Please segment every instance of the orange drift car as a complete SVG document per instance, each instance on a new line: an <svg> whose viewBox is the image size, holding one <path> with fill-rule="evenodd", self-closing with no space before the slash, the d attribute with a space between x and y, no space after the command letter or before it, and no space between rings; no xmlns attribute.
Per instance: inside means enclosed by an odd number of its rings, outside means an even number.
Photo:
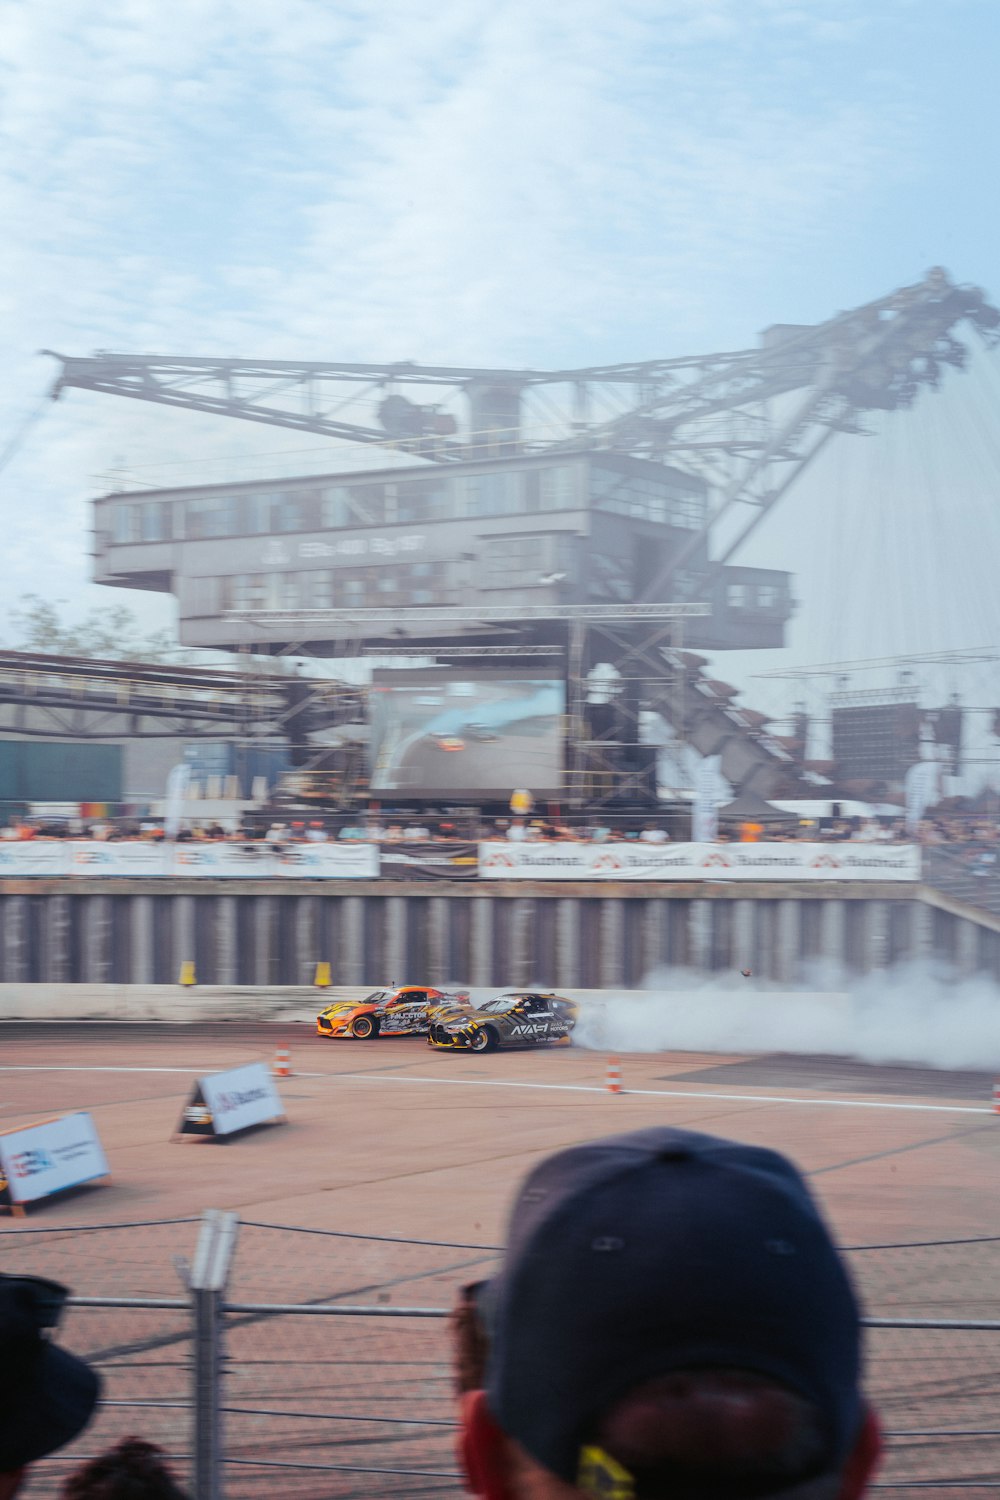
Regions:
<svg viewBox="0 0 1000 1500"><path fill-rule="evenodd" d="M370 1039L380 1035L427 1034L429 1027L429 1013L439 1007L466 1007L469 1001L468 994L447 993L428 986L405 985L392 990L376 990L360 1001L335 1001L317 1016L317 1033L325 1037L352 1037L358 1039Z"/></svg>

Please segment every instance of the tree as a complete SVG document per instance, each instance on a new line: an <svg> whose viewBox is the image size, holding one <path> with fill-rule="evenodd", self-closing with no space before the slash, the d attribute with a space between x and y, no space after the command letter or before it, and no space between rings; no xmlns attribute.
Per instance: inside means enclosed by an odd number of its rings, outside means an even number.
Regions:
<svg viewBox="0 0 1000 1500"><path fill-rule="evenodd" d="M94 607L76 624L64 623L58 605L33 594L22 595L18 607L9 611L9 618L17 633L19 649L41 653L94 658L155 662L184 660L188 654L178 651L166 629L143 635L140 623L129 607L117 605L105 610Z"/></svg>

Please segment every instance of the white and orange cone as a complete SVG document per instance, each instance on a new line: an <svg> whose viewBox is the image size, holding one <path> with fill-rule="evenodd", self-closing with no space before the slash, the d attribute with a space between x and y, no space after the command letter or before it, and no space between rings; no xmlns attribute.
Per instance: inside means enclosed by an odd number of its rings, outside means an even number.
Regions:
<svg viewBox="0 0 1000 1500"><path fill-rule="evenodd" d="M993 1084L992 1099L992 1111L997 1114L1000 1114L1000 1078Z"/></svg>
<svg viewBox="0 0 1000 1500"><path fill-rule="evenodd" d="M620 1063L618 1056L610 1056L607 1063L606 1078L606 1090L611 1093L620 1094L622 1090Z"/></svg>
<svg viewBox="0 0 1000 1500"><path fill-rule="evenodd" d="M276 1053L272 1071L275 1077L291 1077L290 1054L288 1049L278 1048Z"/></svg>

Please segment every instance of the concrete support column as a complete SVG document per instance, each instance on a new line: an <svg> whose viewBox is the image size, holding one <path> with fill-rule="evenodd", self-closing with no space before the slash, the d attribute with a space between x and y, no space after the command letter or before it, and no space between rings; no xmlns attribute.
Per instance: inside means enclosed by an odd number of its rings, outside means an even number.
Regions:
<svg viewBox="0 0 1000 1500"><path fill-rule="evenodd" d="M555 918L555 985L562 988L572 988L578 984L580 969L580 906L574 898L557 898Z"/></svg>
<svg viewBox="0 0 1000 1500"><path fill-rule="evenodd" d="M788 899L779 902L776 918L774 976L781 982L790 983L797 979L800 962L801 905L797 900Z"/></svg>
<svg viewBox="0 0 1000 1500"><path fill-rule="evenodd" d="M599 984L602 988L619 989L624 986L625 965L624 958L625 932L625 900L617 898L606 898L600 901L600 929L598 963Z"/></svg>
<svg viewBox="0 0 1000 1500"><path fill-rule="evenodd" d="M906 956L915 962L927 962L933 955L933 908L924 902L917 900L911 903L911 919L909 952Z"/></svg>
<svg viewBox="0 0 1000 1500"><path fill-rule="evenodd" d="M711 968L712 921L711 904L709 900L696 899L690 902L689 913L689 965L700 972L708 972Z"/></svg>
<svg viewBox="0 0 1000 1500"><path fill-rule="evenodd" d="M480 988L492 985L493 933L493 900L488 897L472 898L471 929L471 984Z"/></svg>
<svg viewBox="0 0 1000 1500"><path fill-rule="evenodd" d="M102 895L84 897L84 924L82 937L83 971L83 982L100 984L108 982L110 975L110 952L111 920L109 897Z"/></svg>
<svg viewBox="0 0 1000 1500"><path fill-rule="evenodd" d="M214 963L217 984L236 985L238 976L237 954L238 950L237 899L234 895L217 897Z"/></svg>
<svg viewBox="0 0 1000 1500"><path fill-rule="evenodd" d="M979 929L975 923L963 918L957 918L956 945L956 954L955 965L957 974L962 977L969 977L979 970Z"/></svg>
<svg viewBox="0 0 1000 1500"><path fill-rule="evenodd" d="M653 974L665 965L667 958L667 903L660 898L652 898L646 901L641 923L641 937L643 957L643 978Z"/></svg>
<svg viewBox="0 0 1000 1500"><path fill-rule="evenodd" d="M432 985L441 986L448 982L450 977L448 971L448 946L449 900L445 897L432 897L428 902L427 920L428 924L427 943L428 965L427 981Z"/></svg>
<svg viewBox="0 0 1000 1500"><path fill-rule="evenodd" d="M319 952L318 929L318 910L317 897L300 897L297 903L294 921L295 925L294 946L296 982L302 984L312 984L315 977L316 964L328 956Z"/></svg>
<svg viewBox="0 0 1000 1500"><path fill-rule="evenodd" d="M888 960L889 939L887 902L878 900L869 900L864 903L863 951L862 964L864 972L876 972L886 969Z"/></svg>
<svg viewBox="0 0 1000 1500"><path fill-rule="evenodd" d="M829 965L839 973L845 972L848 968L846 948L846 904L843 900L831 898L822 903L821 913L820 957L824 965Z"/></svg>
<svg viewBox="0 0 1000 1500"><path fill-rule="evenodd" d="M129 903L129 916L131 931L131 949L129 982L135 984L148 984L153 982L153 898L148 895L133 895Z"/></svg>
<svg viewBox="0 0 1000 1500"><path fill-rule="evenodd" d="M255 896L253 900L251 941L252 947L252 960L250 969L253 984L266 986L271 982L270 961L271 926L273 899L267 896Z"/></svg>
<svg viewBox="0 0 1000 1500"><path fill-rule="evenodd" d="M171 980L176 983L180 977L182 963L195 960L195 918L194 905L196 897L188 895L178 895L173 898L173 931L174 945ZM196 974L196 978L200 981L202 976Z"/></svg>
<svg viewBox="0 0 1000 1500"><path fill-rule="evenodd" d="M363 937L363 897L350 896L343 898L342 909L341 942L341 971L343 975L342 983L352 985L363 984L364 968Z"/></svg>
<svg viewBox="0 0 1000 1500"><path fill-rule="evenodd" d="M386 983L391 984L403 983L406 970L406 899L401 897L390 897L386 901L384 936L385 969Z"/></svg>
<svg viewBox="0 0 1000 1500"><path fill-rule="evenodd" d="M535 982L533 945L534 925L534 903L532 898L515 897L510 901L508 909L508 954L507 958L509 982L514 988L524 988Z"/></svg>
<svg viewBox="0 0 1000 1500"><path fill-rule="evenodd" d="M8 896L3 899L3 975L5 982L24 982L28 974L27 952L27 898L23 896Z"/></svg>
<svg viewBox="0 0 1000 1500"><path fill-rule="evenodd" d="M42 950L39 956L39 974L42 982L65 983L69 978L69 943L70 921L68 906L69 898L63 895L51 895L43 905L42 938Z"/></svg>
<svg viewBox="0 0 1000 1500"><path fill-rule="evenodd" d="M732 920L732 967L739 969L754 969L757 962L755 936L755 904L752 900L736 898L734 902L734 908Z"/></svg>

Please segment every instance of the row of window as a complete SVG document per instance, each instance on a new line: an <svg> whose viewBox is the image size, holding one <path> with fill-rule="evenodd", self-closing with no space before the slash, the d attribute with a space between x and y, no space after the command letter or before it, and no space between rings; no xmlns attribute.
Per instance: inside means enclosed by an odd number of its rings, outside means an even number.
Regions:
<svg viewBox="0 0 1000 1500"><path fill-rule="evenodd" d="M769 583L758 584L742 583L729 583L726 590L726 604L728 609L737 610L751 609L774 610L783 604L783 591L778 585Z"/></svg>
<svg viewBox="0 0 1000 1500"><path fill-rule="evenodd" d="M400 565L383 565L354 571L348 576L339 571L309 570L297 573L270 573L232 575L216 580L219 592L218 607L221 611L250 611L272 609L305 610L335 608L361 608L391 605L424 605L454 602L444 570L429 563L412 563Z"/></svg>
<svg viewBox="0 0 1000 1500"><path fill-rule="evenodd" d="M587 481L581 465L563 464L524 470L501 470L477 474L434 472L425 477L383 482L360 482L274 491L256 490L170 500L117 501L110 505L110 541L116 544L310 532L573 509L592 502L601 509L681 529L698 530L706 516L705 492L687 485L673 471L665 470L663 477L619 474L595 464L589 467L589 497L584 493Z"/></svg>
<svg viewBox="0 0 1000 1500"><path fill-rule="evenodd" d="M528 514L576 508L581 504L581 469L572 464L544 468L476 474L434 473L425 478L383 482L365 482L271 492L254 491L175 500L121 501L111 504L110 537L112 544L212 538L242 535L263 535L402 524L493 515Z"/></svg>
<svg viewBox="0 0 1000 1500"><path fill-rule="evenodd" d="M695 531L705 524L708 503L704 490L684 480L684 476L671 469L664 469L663 479L657 474L619 474L611 469L601 469L596 465L591 470L591 496L599 510L612 510L620 516L631 516L635 520L651 520L661 526L675 526L682 531Z"/></svg>

